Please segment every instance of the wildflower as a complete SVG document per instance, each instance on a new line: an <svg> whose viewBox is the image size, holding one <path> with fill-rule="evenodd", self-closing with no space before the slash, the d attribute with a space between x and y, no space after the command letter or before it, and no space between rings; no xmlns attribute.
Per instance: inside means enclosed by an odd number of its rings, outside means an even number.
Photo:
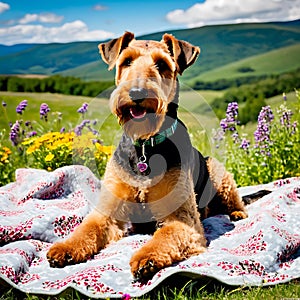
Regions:
<svg viewBox="0 0 300 300"><path fill-rule="evenodd" d="M88 104L87 103L83 103L83 104L77 111L78 113L82 113L83 114L87 112L88 108Z"/></svg>
<svg viewBox="0 0 300 300"><path fill-rule="evenodd" d="M122 297L123 300L130 300L131 298L130 294L124 294Z"/></svg>
<svg viewBox="0 0 300 300"><path fill-rule="evenodd" d="M260 149L261 154L265 154L270 157L270 152L268 151L269 147L270 142L271 144L270 135L270 123L273 121L274 117L273 113L269 105L265 107L263 107L258 117L258 122L256 131L254 132L254 136L256 143L255 147Z"/></svg>
<svg viewBox="0 0 300 300"><path fill-rule="evenodd" d="M19 121L18 120L12 125L9 137L13 145L15 146L17 145L19 141L20 125Z"/></svg>
<svg viewBox="0 0 300 300"><path fill-rule="evenodd" d="M27 133L27 137L32 137L37 135L37 132L36 131L32 131Z"/></svg>
<svg viewBox="0 0 300 300"><path fill-rule="evenodd" d="M292 125L292 129L291 134L295 134L297 129L298 122L296 121L294 121Z"/></svg>
<svg viewBox="0 0 300 300"><path fill-rule="evenodd" d="M7 163L8 161L8 159L9 155L13 152L7 147L3 146L2 149L2 151L0 147L1 160L0 158L0 161L3 163Z"/></svg>
<svg viewBox="0 0 300 300"><path fill-rule="evenodd" d="M16 108L16 112L21 115L22 115L22 113L25 109L27 106L28 102L27 100L23 100L23 102L22 100Z"/></svg>
<svg viewBox="0 0 300 300"><path fill-rule="evenodd" d="M245 138L243 138L241 142L240 147L241 149L248 150L248 149L250 146L250 141Z"/></svg>
<svg viewBox="0 0 300 300"><path fill-rule="evenodd" d="M290 129L292 127L291 122L291 118L293 114L291 110L286 107L285 105L281 105L278 110L277 113L281 115L280 117L280 121L281 125L288 129Z"/></svg>
<svg viewBox="0 0 300 300"><path fill-rule="evenodd" d="M286 93L283 92L282 96L284 101L288 100L287 99Z"/></svg>
<svg viewBox="0 0 300 300"><path fill-rule="evenodd" d="M7 103L4 101L2 101L2 106L5 107L7 106Z"/></svg>
<svg viewBox="0 0 300 300"><path fill-rule="evenodd" d="M84 127L89 125L90 124L90 120L83 120L80 125L77 125L74 130L75 134L78 136L82 135L82 131Z"/></svg>
<svg viewBox="0 0 300 300"><path fill-rule="evenodd" d="M238 103L236 102L231 102L230 104L229 102L226 112L226 118L222 119L220 122L220 126L222 129L224 133L228 131L233 133L232 134L231 136L234 142L234 143L238 143L240 139L239 138L239 134L238 134L236 126L240 123L239 122L237 119L238 113Z"/></svg>
<svg viewBox="0 0 300 300"><path fill-rule="evenodd" d="M54 158L54 154L50 153L45 157L45 161L48 162L49 162Z"/></svg>
<svg viewBox="0 0 300 300"><path fill-rule="evenodd" d="M215 144L216 149L219 149L220 148L220 144L224 139L224 135L225 135L224 131L220 128L215 129L217 130L213 129L212 132L213 143Z"/></svg>
<svg viewBox="0 0 300 300"><path fill-rule="evenodd" d="M40 119L45 119L46 122L47 120L48 113L50 110L49 106L46 103L42 103L40 107Z"/></svg>
<svg viewBox="0 0 300 300"><path fill-rule="evenodd" d="M229 131L234 131L236 130L236 126L238 123L237 119L238 113L238 103L236 102L231 102L230 104L229 102L226 112L226 118L222 119L220 123L220 125L224 132Z"/></svg>
<svg viewBox="0 0 300 300"><path fill-rule="evenodd" d="M63 127L60 129L60 133L64 133L65 131L65 127Z"/></svg>

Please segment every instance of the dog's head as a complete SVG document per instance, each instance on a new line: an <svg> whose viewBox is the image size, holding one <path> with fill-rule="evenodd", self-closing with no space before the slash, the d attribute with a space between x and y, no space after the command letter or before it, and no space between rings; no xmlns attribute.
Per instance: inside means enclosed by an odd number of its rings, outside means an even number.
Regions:
<svg viewBox="0 0 300 300"><path fill-rule="evenodd" d="M134 40L134 33L125 32L123 36L105 43L99 44L99 50L104 62L108 64L110 70L116 67L116 71L115 82L117 87L111 95L110 104L111 110L118 118L119 122L123 127L126 133L133 139L147 139L159 132L168 110L169 103L173 101L177 92L177 82L176 78L178 74L182 74L184 70L194 63L200 52L199 47L194 46L187 42L180 40L169 34L164 34L161 41Z"/></svg>

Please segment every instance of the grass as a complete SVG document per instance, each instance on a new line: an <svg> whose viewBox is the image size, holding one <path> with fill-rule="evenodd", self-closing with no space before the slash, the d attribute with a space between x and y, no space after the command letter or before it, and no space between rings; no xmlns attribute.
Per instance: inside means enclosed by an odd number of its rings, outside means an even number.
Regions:
<svg viewBox="0 0 300 300"><path fill-rule="evenodd" d="M72 128L81 123L82 119L80 114L77 113L77 109L85 102L89 103L89 111L85 118L98 120L98 124L99 128L103 134L102 139L109 145L112 141L112 131L115 132L119 130L119 127L115 119L110 113L108 105L108 100L104 98L94 98L79 96L74 96L46 93L26 93L4 92L0 92L0 100L7 102L7 118L5 117L0 119L0 128L3 128L9 131L8 121L15 122L16 119L20 117L15 111L16 106L24 99L28 99L28 106L23 113L22 118L24 121L29 120L35 122L37 126L46 124L39 119L39 106L44 102L48 104L51 110L50 113L48 125L49 129L59 131L62 127L66 127L68 129ZM57 117L58 112L62 112L62 121L54 126L54 121Z"/></svg>
<svg viewBox="0 0 300 300"><path fill-rule="evenodd" d="M202 81L213 81L224 78L230 79L233 78L237 78L247 76L258 76L268 74L279 74L285 72L292 71L300 67L300 61L297 59L299 55L300 51L300 44L289 46L278 49L262 54L253 56L219 67L207 72L205 72L193 79L193 81L199 80ZM240 72L239 69L245 67L252 68L253 72Z"/></svg>
<svg viewBox="0 0 300 300"><path fill-rule="evenodd" d="M278 300L286 298L289 299L295 299L300 296L300 288L299 281L295 280L289 283L272 286L262 287L255 287L243 286L239 287L235 286L229 286L221 283L213 279L208 278L196 279L192 280L186 277L179 275L173 275L160 284L157 288L139 298L132 298L130 299L149 300L198 300L202 299L213 300L269 300L271 299ZM26 294L14 289L7 287L2 287L0 290L3 294L0 298L0 300L13 300L17 299L32 300L46 300L54 299L61 300L92 299L85 296L75 290L70 288L66 290L58 295L54 296Z"/></svg>
<svg viewBox="0 0 300 300"><path fill-rule="evenodd" d="M266 287L236 287L228 286L211 279L205 278L189 280L188 278L177 275L166 280L158 287L151 292L140 298L144 300L153 299L195 300L200 299L271 299L294 298L300 296L300 288L299 281L295 280L289 283ZM8 120L14 121L17 116L14 109L19 102L24 99L28 99L28 105L23 116L23 120L35 120L39 124L39 107L41 103L46 102L50 107L52 112L57 111L63 112L63 120L61 126L70 126L80 122L80 115L76 112L83 102L88 102L90 114L87 118L98 118L100 130L103 135L102 137L105 143L110 144L111 143L116 144L121 131L114 117L109 112L107 99L101 98L93 98L48 94L29 94L0 92L0 100L7 102ZM203 130L213 126L217 122L213 115L208 114L209 104L218 93L214 92L206 92L184 91L181 95L180 117L186 122L192 135L194 143L202 139L201 135ZM88 299L74 290L69 289L57 296L35 295L21 293L19 291L8 286L3 286L1 281L0 288L0 300L21 299ZM282 97L278 96L268 100L268 104L275 107L282 101ZM0 129L4 128L8 129L6 118L0 118ZM199 105L203 105L207 108L203 113L199 113ZM287 95L288 99L293 99L293 93ZM8 108L13 106L13 110Z"/></svg>
<svg viewBox="0 0 300 300"><path fill-rule="evenodd" d="M46 93L28 93L0 92L0 101L5 101L7 104L7 117L0 118L0 128L5 128L8 133L9 131L8 121L13 122L20 117L15 111L16 106L24 99L28 99L28 106L25 110L22 116L22 120L33 120L40 125L45 123L39 120L39 110L40 104L44 102L48 104L51 110L49 118L49 131L51 126L53 127L57 112L62 112L63 114L61 123L57 124L56 128L51 129L59 131L63 126L67 128L76 127L82 120L81 116L75 111L85 102L89 103L89 109L85 119L95 119L98 121L97 128L101 133L101 137L106 145L112 144L116 145L122 132L120 127L117 122L116 118L110 113L107 99L99 97L95 98ZM189 130L194 131L202 127L201 131L207 128L213 128L216 124L216 119L209 105L215 97L220 96L223 92L207 91L190 91L183 91L180 95L180 105L179 114L183 121L187 123ZM201 105L210 111L210 115L206 113L204 114L196 112L195 108Z"/></svg>

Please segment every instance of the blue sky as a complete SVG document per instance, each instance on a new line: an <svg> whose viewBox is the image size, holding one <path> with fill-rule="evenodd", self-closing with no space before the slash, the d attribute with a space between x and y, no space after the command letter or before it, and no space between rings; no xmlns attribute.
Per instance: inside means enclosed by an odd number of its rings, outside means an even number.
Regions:
<svg viewBox="0 0 300 300"><path fill-rule="evenodd" d="M205 25L250 22L284 21L300 19L300 0L268 0L264 1L258 0L202 0L198 1L188 0L182 1L174 0L161 1L151 0L146 2L129 0L130 1L64 0L53 0L49 1L37 0L2 0L0 4L0 44L34 43L64 42L89 40L98 41L119 36L126 30L134 32L136 36L159 31L167 32L167 30L197 27Z"/></svg>

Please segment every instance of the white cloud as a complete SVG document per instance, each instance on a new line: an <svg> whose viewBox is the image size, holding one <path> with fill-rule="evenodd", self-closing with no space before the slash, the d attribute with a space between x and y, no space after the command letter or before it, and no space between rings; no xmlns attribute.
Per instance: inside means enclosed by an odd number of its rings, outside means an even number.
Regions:
<svg viewBox="0 0 300 300"><path fill-rule="evenodd" d="M1 2L0 3L0 14L4 12L5 11L10 9L10 7L7 3Z"/></svg>
<svg viewBox="0 0 300 300"><path fill-rule="evenodd" d="M176 24L183 24L189 27L194 27L212 24L239 23L244 22L257 22L280 21L285 21L294 20L300 18L300 0L270 0L262 2L261 0L206 0L205 2L196 4L186 10L178 9L170 12L166 15L166 19L171 23Z"/></svg>
<svg viewBox="0 0 300 300"><path fill-rule="evenodd" d="M108 7L103 5L97 4L98 5L94 5L93 8L94 10L99 11L107 10L108 8Z"/></svg>
<svg viewBox="0 0 300 300"><path fill-rule="evenodd" d="M58 23L62 21L63 20L63 16L59 16L55 14L51 13L43 13L41 14L27 14L21 19L19 21L20 24L26 24L34 22L49 23Z"/></svg>
<svg viewBox="0 0 300 300"><path fill-rule="evenodd" d="M99 41L110 38L114 37L113 33L101 30L96 30L90 31L85 23L79 20L73 21L75 22L66 23L61 26L57 27L46 27L42 25L17 25L5 28L0 28L0 39L2 44L10 45L14 44L23 43L49 43L56 42L60 43L76 41Z"/></svg>

